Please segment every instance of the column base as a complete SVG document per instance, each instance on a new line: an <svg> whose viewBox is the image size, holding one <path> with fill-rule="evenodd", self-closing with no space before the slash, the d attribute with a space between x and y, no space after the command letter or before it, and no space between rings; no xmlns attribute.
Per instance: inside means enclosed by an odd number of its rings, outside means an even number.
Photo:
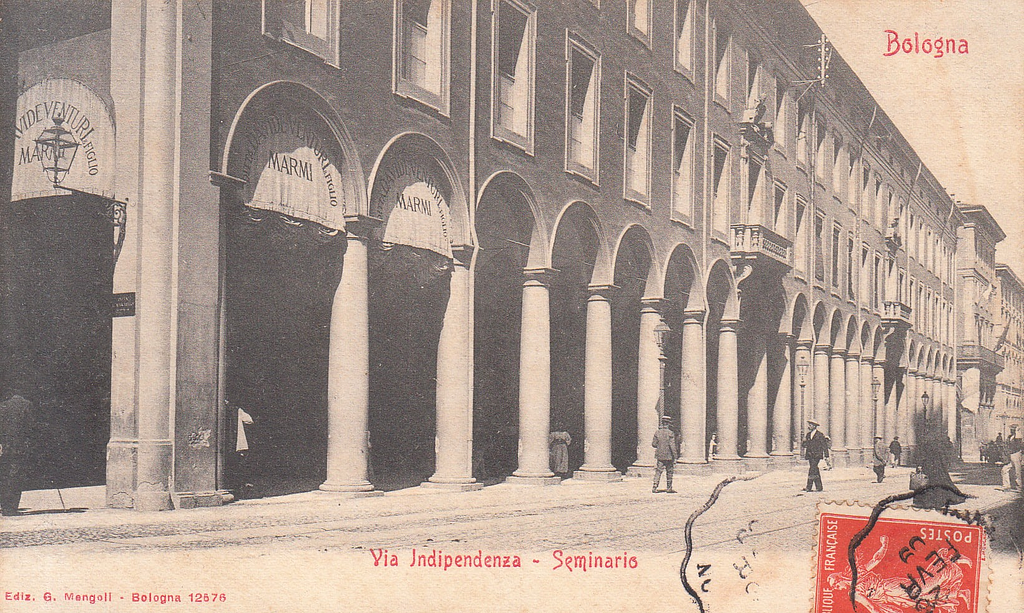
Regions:
<svg viewBox="0 0 1024 613"><path fill-rule="evenodd" d="M171 495L175 509L190 509L222 506L225 502L225 498L222 492L177 492ZM233 496L230 495L233 501Z"/></svg>
<svg viewBox="0 0 1024 613"><path fill-rule="evenodd" d="M742 458L742 464L745 471L766 471L769 469L770 461L770 457L766 456L753 456Z"/></svg>
<svg viewBox="0 0 1024 613"><path fill-rule="evenodd" d="M483 484L475 481L453 481L449 482L439 481L432 481L428 480L420 484L421 488L439 491L460 492L477 491L483 489Z"/></svg>
<svg viewBox="0 0 1024 613"><path fill-rule="evenodd" d="M134 494L136 487L137 455L138 443L130 440L111 440L107 446L106 481L106 506L110 508L130 509L134 507Z"/></svg>
<svg viewBox="0 0 1024 613"><path fill-rule="evenodd" d="M716 457L710 464L712 468L712 472L718 474L738 474L746 471L741 460L743 459L738 456L724 458L720 457Z"/></svg>
<svg viewBox="0 0 1024 613"><path fill-rule="evenodd" d="M561 482L561 478L556 476L524 476L512 475L505 478L505 483L516 485L536 486L559 485Z"/></svg>
<svg viewBox="0 0 1024 613"><path fill-rule="evenodd" d="M170 492L164 491L136 491L134 497L134 510L139 511L163 511L175 509Z"/></svg>
<svg viewBox="0 0 1024 613"><path fill-rule="evenodd" d="M625 477L630 478L653 478L655 470L654 465L638 464L632 464L627 470Z"/></svg>
<svg viewBox="0 0 1024 613"><path fill-rule="evenodd" d="M710 475L714 473L714 469L711 463L703 462L679 462L677 461L674 466L674 471L675 475L702 476Z"/></svg>
<svg viewBox="0 0 1024 613"><path fill-rule="evenodd" d="M317 488L322 492L336 494L340 494L365 495L369 496L378 495L384 495L379 490L375 490L372 484L365 480L360 482L338 483L325 482Z"/></svg>
<svg viewBox="0 0 1024 613"><path fill-rule="evenodd" d="M573 478L583 481L600 482L614 482L622 480L622 475L616 469L605 469L601 470L589 469L581 469L574 471Z"/></svg>
<svg viewBox="0 0 1024 613"><path fill-rule="evenodd" d="M833 468L845 468L851 465L849 452L846 449L830 450L830 458L832 461Z"/></svg>

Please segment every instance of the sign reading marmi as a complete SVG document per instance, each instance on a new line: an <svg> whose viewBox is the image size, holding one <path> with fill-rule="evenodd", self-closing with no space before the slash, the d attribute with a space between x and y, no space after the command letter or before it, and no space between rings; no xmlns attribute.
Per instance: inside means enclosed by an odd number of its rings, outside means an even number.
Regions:
<svg viewBox="0 0 1024 613"><path fill-rule="evenodd" d="M426 249L451 258L452 250L450 208L443 186L448 185L447 180L439 170L431 170L428 166L403 159L397 159L380 169L375 185L371 205L371 216L386 220L381 241Z"/></svg>
<svg viewBox="0 0 1024 613"><path fill-rule="evenodd" d="M15 130L15 155L12 186L12 201L52 195L66 195L68 191L56 189L48 179L37 154L35 141L45 129L54 125L54 119L58 118L79 144L73 163L62 184L75 190L113 198L114 179L115 127L106 105L95 93L77 81L69 79L48 79L30 87L18 97Z"/></svg>
<svg viewBox="0 0 1024 613"><path fill-rule="evenodd" d="M320 118L297 115L268 115L251 123L243 144L244 150L239 178L245 181L244 199L247 205L315 222L333 229L344 230L345 207L341 177L336 164L337 155L330 145L335 139Z"/></svg>

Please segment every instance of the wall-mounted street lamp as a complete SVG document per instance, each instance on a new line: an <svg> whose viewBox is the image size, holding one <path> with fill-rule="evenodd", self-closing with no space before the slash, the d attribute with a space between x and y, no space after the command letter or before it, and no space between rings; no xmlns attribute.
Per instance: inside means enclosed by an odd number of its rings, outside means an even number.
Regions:
<svg viewBox="0 0 1024 613"><path fill-rule="evenodd" d="M667 352L666 347L670 333L671 335L671 329L662 318L653 330L659 351L659 404L658 402L659 424L661 418L665 413L665 373L667 361Z"/></svg>
<svg viewBox="0 0 1024 613"><path fill-rule="evenodd" d="M928 409L930 398L926 390L921 397L921 403L924 423L927 430L929 422L928 415Z"/></svg>
<svg viewBox="0 0 1024 613"><path fill-rule="evenodd" d="M874 378L871 384L872 392L873 405L875 416L873 422L877 427L879 423L879 412L878 403L882 386L882 382L878 378ZM879 426L876 435L882 435L881 429Z"/></svg>
<svg viewBox="0 0 1024 613"><path fill-rule="evenodd" d="M98 196L62 185L73 164L76 153L80 145L72 133L63 126L64 117L54 115L53 125L45 129L35 140L35 152L48 179L56 189L62 189L77 195ZM124 242L127 218L125 203L108 198L103 198L105 205L104 214L112 224L115 231L112 266L115 266Z"/></svg>

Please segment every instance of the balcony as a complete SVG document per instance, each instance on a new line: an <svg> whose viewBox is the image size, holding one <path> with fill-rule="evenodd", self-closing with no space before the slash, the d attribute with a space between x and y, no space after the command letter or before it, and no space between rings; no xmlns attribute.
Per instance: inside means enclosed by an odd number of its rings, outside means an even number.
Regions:
<svg viewBox="0 0 1024 613"><path fill-rule="evenodd" d="M1003 356L989 348L974 344L961 344L958 349L957 362L959 367L969 368L976 367L993 374L997 373L1003 370L1005 365L1005 360Z"/></svg>
<svg viewBox="0 0 1024 613"><path fill-rule="evenodd" d="M883 307L882 320L883 326L899 328L909 328L911 324L911 316L912 310L910 306L901 302L895 301L885 301Z"/></svg>
<svg viewBox="0 0 1024 613"><path fill-rule="evenodd" d="M792 245L791 241L777 234L764 226L755 224L737 224L732 226L732 237L731 256L734 261L742 261L764 271L783 274L791 268L790 258Z"/></svg>

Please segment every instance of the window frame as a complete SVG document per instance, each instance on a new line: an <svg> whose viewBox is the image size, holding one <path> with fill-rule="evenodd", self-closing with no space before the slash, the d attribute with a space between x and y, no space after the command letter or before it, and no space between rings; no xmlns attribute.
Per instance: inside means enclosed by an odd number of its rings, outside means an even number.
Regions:
<svg viewBox="0 0 1024 613"><path fill-rule="evenodd" d="M652 40L654 0L627 0L626 13L626 28L628 33L634 38L644 44L648 49L652 49ZM635 8L638 1L646 2L647 8L647 30L646 34L637 27L636 28Z"/></svg>
<svg viewBox="0 0 1024 613"><path fill-rule="evenodd" d="M712 79L714 100L729 111L731 98L730 91L732 84L732 56L734 48L731 31L721 18L716 17L712 22L713 42ZM718 59L718 52L719 36L724 33L726 38L725 49L722 59ZM720 81L724 83L724 92L720 91ZM723 68L727 72L720 77L720 72Z"/></svg>
<svg viewBox="0 0 1024 613"><path fill-rule="evenodd" d="M732 219L732 173L730 168L733 164L732 155L732 146L728 141L717 134L712 134L712 150L711 168L712 172L710 189L711 221L711 235L723 241L727 241ZM715 175L719 150L724 151L724 161L722 165L722 173L716 182ZM723 228L718 228L720 219L725 222Z"/></svg>
<svg viewBox="0 0 1024 613"><path fill-rule="evenodd" d="M808 210L808 203L805 197L797 193L794 197L794 264L795 276L803 277L808 274L808 267L807 263L808 257L808 222L807 218Z"/></svg>
<svg viewBox="0 0 1024 613"><path fill-rule="evenodd" d="M626 71L624 75L623 175L623 198L628 201L636 203L647 209L651 209L653 133L654 113L653 91L644 81ZM631 121L630 94L635 91L646 98L644 109L646 116L646 139L645 164L646 168L645 183L646 192L639 192L633 189L630 180L632 165L630 155L630 125ZM643 130L643 119L639 128Z"/></svg>
<svg viewBox="0 0 1024 613"><path fill-rule="evenodd" d="M406 51L404 47L404 5L406 0L395 0L392 45L392 93L398 97L414 101L427 106L446 118L450 116L451 42L451 0L430 0L430 2L442 2L441 31L440 35L442 40L439 62L440 76L440 92L435 93L423 86L403 77L402 72Z"/></svg>
<svg viewBox="0 0 1024 613"><path fill-rule="evenodd" d="M292 31L285 27L285 21L280 13L274 11L280 11L279 3L274 0L261 0L261 31L263 35L320 58L323 62L340 69L340 8L341 0L325 0L327 7L327 38L323 39L305 29Z"/></svg>
<svg viewBox="0 0 1024 613"><path fill-rule="evenodd" d="M537 10L534 5L523 0L492 0L491 106L491 138L511 145L523 150L527 155L534 156L536 118L535 113L536 89L536 42ZM526 19L524 38L528 36L528 73L526 118L526 134L520 134L514 130L502 125L499 112L501 89L502 84L499 66L500 42L500 17L502 4L506 4L525 15Z"/></svg>
<svg viewBox="0 0 1024 613"><path fill-rule="evenodd" d="M694 78L694 67L696 62L694 38L695 24L696 0L674 0L673 25L673 63L675 70L686 77L692 82ZM680 63L680 35L688 22L690 28L687 47L687 64ZM681 26L679 22L680 5L687 5L685 20Z"/></svg>
<svg viewBox="0 0 1024 613"><path fill-rule="evenodd" d="M565 51L566 55L565 62L566 67L565 82L565 108L564 171L588 181L595 186L599 186L600 168L600 142L602 66L601 54L580 35L568 29L566 30ZM593 61L593 71L591 75L591 86L594 90L591 94L595 96L594 100L593 135L593 168L589 168L575 161L572 156L570 118L572 114L572 54L574 50Z"/></svg>

